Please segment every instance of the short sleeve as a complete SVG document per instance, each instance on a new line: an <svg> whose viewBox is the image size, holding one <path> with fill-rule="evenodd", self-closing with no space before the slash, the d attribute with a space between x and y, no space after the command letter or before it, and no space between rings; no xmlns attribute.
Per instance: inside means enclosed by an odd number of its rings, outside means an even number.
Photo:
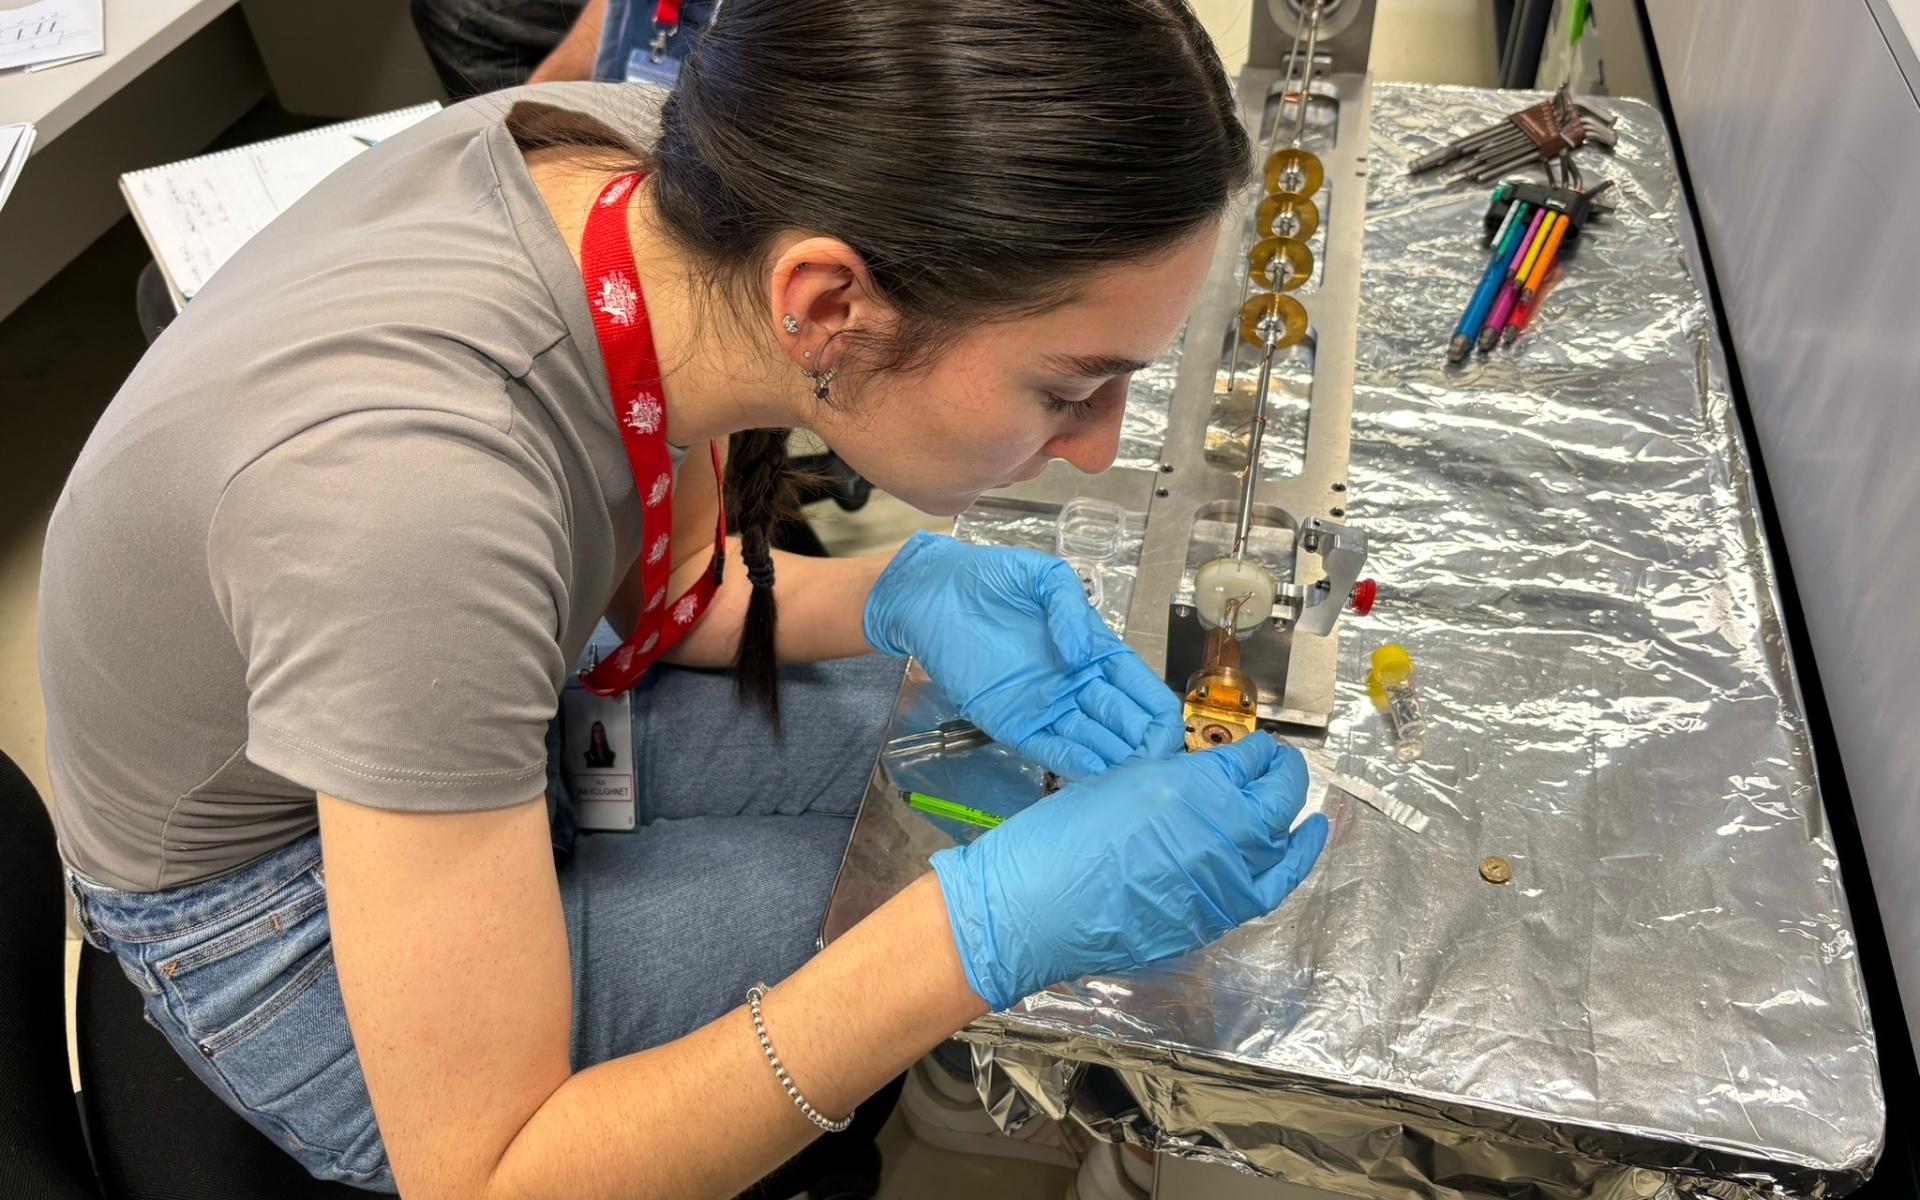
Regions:
<svg viewBox="0 0 1920 1200"><path fill-rule="evenodd" d="M538 796L545 787L544 738L565 669L558 640L571 558L553 487L533 457L510 436L479 421L443 413L392 410L341 416L304 431L247 466L226 487L209 527L208 566L215 594L246 664L249 760L306 788L385 810L445 811L506 807Z"/></svg>

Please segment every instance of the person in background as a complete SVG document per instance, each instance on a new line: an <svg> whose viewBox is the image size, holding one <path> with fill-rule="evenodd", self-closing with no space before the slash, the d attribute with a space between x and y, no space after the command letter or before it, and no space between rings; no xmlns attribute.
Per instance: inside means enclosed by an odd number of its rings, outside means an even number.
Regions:
<svg viewBox="0 0 1920 1200"><path fill-rule="evenodd" d="M571 27L527 80L533 83L590 78L610 82L652 82L670 88L718 4L712 0L589 0L580 8Z"/></svg>
<svg viewBox="0 0 1920 1200"><path fill-rule="evenodd" d="M604 0L589 5L586 0L412 0L410 7L415 28L452 101L527 83L536 74L542 79L588 78L593 64L593 47L598 36L599 20L581 22L583 8L604 7ZM572 38L581 31L588 39L584 56L576 56Z"/></svg>

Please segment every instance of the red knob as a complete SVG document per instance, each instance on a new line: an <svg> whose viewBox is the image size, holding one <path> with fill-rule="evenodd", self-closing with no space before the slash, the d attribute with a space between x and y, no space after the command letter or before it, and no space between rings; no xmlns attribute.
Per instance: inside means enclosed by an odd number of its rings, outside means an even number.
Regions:
<svg viewBox="0 0 1920 1200"><path fill-rule="evenodd" d="M1378 586L1374 579L1366 579L1355 584L1350 593L1350 602L1353 609L1359 616L1366 616L1371 612L1377 598Z"/></svg>

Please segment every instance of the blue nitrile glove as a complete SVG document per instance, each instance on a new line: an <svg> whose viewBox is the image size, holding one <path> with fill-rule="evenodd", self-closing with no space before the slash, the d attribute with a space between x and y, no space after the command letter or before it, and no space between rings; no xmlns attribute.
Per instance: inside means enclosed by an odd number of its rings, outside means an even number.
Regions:
<svg viewBox="0 0 1920 1200"><path fill-rule="evenodd" d="M921 532L908 541L875 582L864 609L864 631L869 644L884 653L915 656L967 720L1046 767L1071 779L1093 774L1135 756L1164 757L1183 744L1184 730L1179 699L1133 650L1113 634L1089 603L1079 578L1064 561L1030 550L976 546Z"/></svg>
<svg viewBox="0 0 1920 1200"><path fill-rule="evenodd" d="M1072 785L1024 810L968 844L932 855L969 985L997 1011L1056 981L1139 966L1201 945L1278 906L1308 874L1327 839L1325 815L1316 813L1288 834L1304 803L1308 774L1299 752L1257 732L1229 746L1161 760L1134 762Z"/></svg>

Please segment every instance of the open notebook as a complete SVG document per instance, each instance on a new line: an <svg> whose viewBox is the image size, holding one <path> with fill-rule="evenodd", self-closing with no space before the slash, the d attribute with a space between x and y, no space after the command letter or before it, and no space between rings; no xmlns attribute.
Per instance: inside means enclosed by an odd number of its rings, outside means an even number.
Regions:
<svg viewBox="0 0 1920 1200"><path fill-rule="evenodd" d="M374 143L434 114L441 105L432 103L310 130L306 132L121 175L120 183L129 208L152 250L177 306L181 308L237 249L320 180Z"/></svg>

